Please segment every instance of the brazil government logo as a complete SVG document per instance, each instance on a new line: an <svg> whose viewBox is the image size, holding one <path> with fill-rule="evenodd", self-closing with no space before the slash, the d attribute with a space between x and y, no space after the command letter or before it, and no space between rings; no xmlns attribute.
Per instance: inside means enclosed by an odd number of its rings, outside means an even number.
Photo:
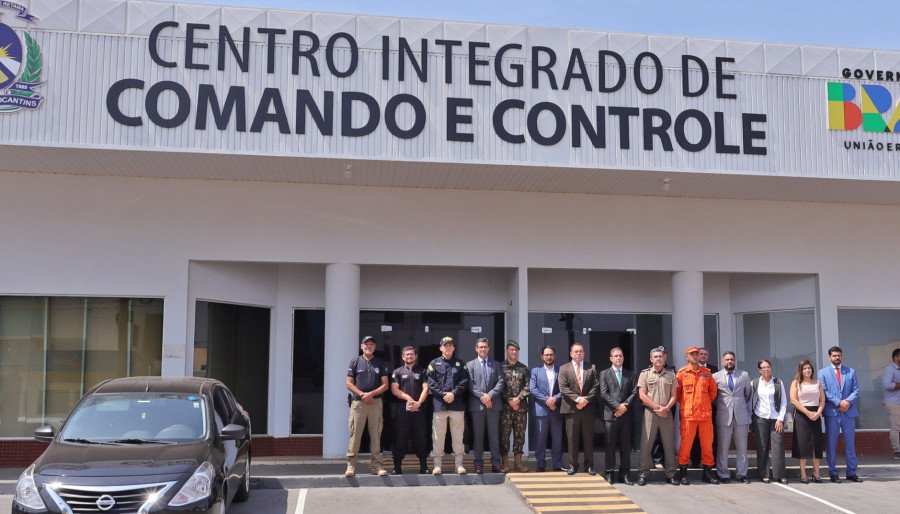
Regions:
<svg viewBox="0 0 900 514"><path fill-rule="evenodd" d="M41 79L43 64L43 57L39 45L27 31L23 31L23 39L9 26L0 22L0 114L14 113L23 110L33 110L39 108L44 99L36 89L42 85ZM27 13L27 7L5 0L1 0L0 8L17 10L16 17L29 22L34 22L34 16Z"/></svg>

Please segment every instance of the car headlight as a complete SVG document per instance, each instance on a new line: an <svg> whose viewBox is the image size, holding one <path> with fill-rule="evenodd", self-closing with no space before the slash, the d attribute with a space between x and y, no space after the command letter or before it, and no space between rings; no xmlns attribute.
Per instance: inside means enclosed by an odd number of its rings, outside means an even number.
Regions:
<svg viewBox="0 0 900 514"><path fill-rule="evenodd" d="M207 461L199 466L174 497L169 503L169 506L177 507L193 503L209 497L212 493L212 489L215 477L215 471L213 465Z"/></svg>
<svg viewBox="0 0 900 514"><path fill-rule="evenodd" d="M32 464L21 474L17 483L14 500L21 505L34 510L42 510L46 509L45 504L41 498L37 487L33 478L34 465Z"/></svg>

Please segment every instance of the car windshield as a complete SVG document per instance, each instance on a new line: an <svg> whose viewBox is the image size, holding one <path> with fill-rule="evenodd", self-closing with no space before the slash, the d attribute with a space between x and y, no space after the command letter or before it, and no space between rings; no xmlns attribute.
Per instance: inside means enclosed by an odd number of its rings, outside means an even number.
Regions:
<svg viewBox="0 0 900 514"><path fill-rule="evenodd" d="M126 394L98 394L92 396L82 403L66 422L60 437L67 441L87 444L96 443L142 444L182 442L203 439L206 435L207 419L205 402L203 396L186 394L130 393Z"/></svg>

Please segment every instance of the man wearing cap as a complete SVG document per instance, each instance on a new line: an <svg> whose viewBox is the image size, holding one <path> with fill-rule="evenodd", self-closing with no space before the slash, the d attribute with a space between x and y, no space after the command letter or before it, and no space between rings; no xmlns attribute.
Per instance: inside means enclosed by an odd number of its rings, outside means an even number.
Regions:
<svg viewBox="0 0 900 514"><path fill-rule="evenodd" d="M466 405L464 396L470 379L467 369L463 362L454 356L456 342L450 337L443 337L440 343L441 356L431 361L426 370L429 392L433 402L432 436L433 440L432 456L434 460L433 475L441 475L446 433L449 423L455 465L458 474L467 474L463 462L465 450L463 439L465 424L465 415Z"/></svg>
<svg viewBox="0 0 900 514"><path fill-rule="evenodd" d="M699 435L701 447L702 481L719 485L719 479L712 469L715 464L715 459L712 448L713 442L712 402L716 399L718 389L710 371L699 364L699 346L689 346L685 353L688 364L680 369L676 375L678 386L678 397L681 413L681 442L678 458L681 485L689 485L687 469L690 460L690 453L694 438Z"/></svg>
<svg viewBox="0 0 900 514"><path fill-rule="evenodd" d="M362 339L360 346L363 354L351 360L347 370L346 387L349 391L350 403L349 430L350 434L347 454L347 468L344 475L349 478L355 476L357 463L357 453L359 449L364 428L368 425L371 454L371 471L373 475L384 476L388 474L383 465L380 443L383 424L383 406L382 395L388 388L389 371L385 362L374 355L376 342L372 336L367 336Z"/></svg>
<svg viewBox="0 0 900 514"><path fill-rule="evenodd" d="M497 473L501 471L501 466L499 438L499 427L501 414L503 408L501 394L504 384L502 379L500 363L489 358L490 346L488 339L483 337L476 340L475 348L477 357L466 364L470 379L469 383L468 408L472 421L473 450L475 471L478 475L483 473L484 438L487 433L491 458L491 471Z"/></svg>
<svg viewBox="0 0 900 514"><path fill-rule="evenodd" d="M513 436L514 470L521 473L530 471L522 462L522 457L527 425L530 372L526 365L518 361L520 347L517 341L511 339L507 343L506 348L507 358L502 367L502 375L504 384L502 392L503 410L501 417L501 431L500 450L502 457L501 469L506 473L509 469L508 454L509 450L510 432Z"/></svg>

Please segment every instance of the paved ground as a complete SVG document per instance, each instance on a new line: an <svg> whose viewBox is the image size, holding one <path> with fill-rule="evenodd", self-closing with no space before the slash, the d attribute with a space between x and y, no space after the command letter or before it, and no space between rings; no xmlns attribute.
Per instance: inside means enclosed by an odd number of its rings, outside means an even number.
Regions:
<svg viewBox="0 0 900 514"><path fill-rule="evenodd" d="M383 512L459 512L474 509L494 514L527 512L531 511L516 488L501 475L467 476L445 475L440 478L413 474L400 477L376 477L362 474L352 481L342 478L343 465L338 461L318 461L279 463L260 460L254 467L255 477L250 502L231 507L228 514L291 514L328 512L357 514L361 511L375 508ZM700 483L698 471L691 471L693 485L676 487L662 483L662 472L656 472L646 487L614 485L647 513L690 513L726 509L729 513L792 512L896 513L900 487L900 460L865 458L860 468L861 484L847 483L799 484L797 468L789 468L790 485L753 483L748 485L735 483L716 486ZM0 468L0 513L9 512L16 479L22 469ZM415 484L425 487L408 487Z"/></svg>

